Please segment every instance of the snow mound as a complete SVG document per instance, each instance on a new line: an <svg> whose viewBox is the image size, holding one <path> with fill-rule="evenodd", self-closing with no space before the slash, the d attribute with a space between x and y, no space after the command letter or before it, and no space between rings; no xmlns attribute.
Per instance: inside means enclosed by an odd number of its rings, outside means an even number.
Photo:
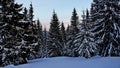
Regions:
<svg viewBox="0 0 120 68"><path fill-rule="evenodd" d="M99 56L89 59L82 58L78 57L80 58L65 57L60 57L50 58L38 59L29 61L29 63L27 64L25 64L17 66L11 66L11 65L4 68L120 68L120 57L97 57Z"/></svg>

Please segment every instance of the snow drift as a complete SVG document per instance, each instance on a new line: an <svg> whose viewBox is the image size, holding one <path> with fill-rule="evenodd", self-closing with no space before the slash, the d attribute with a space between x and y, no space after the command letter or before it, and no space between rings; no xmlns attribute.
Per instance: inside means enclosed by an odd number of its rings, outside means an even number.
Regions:
<svg viewBox="0 0 120 68"><path fill-rule="evenodd" d="M30 63L17 66L11 65L4 67L7 68L120 68L120 57L101 57L103 58L99 57L94 57L90 59L81 58L79 57L80 58L65 57L58 57L54 58L50 58L38 59L29 61L29 62Z"/></svg>

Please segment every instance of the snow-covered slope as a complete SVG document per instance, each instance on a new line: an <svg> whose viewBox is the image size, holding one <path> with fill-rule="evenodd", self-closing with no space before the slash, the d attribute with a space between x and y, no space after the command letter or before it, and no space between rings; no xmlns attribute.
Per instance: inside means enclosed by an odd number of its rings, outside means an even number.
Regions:
<svg viewBox="0 0 120 68"><path fill-rule="evenodd" d="M30 61L28 62L30 63L22 65L16 66L11 65L4 67L7 68L120 68L120 57L108 57L104 58L106 57L103 58L99 57L95 57L90 59L78 58L64 57L58 57L54 58L50 58L38 59Z"/></svg>

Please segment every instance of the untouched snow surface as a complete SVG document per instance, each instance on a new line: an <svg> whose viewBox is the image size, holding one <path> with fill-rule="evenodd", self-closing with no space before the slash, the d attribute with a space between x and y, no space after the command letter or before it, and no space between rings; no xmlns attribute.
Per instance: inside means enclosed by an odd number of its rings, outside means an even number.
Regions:
<svg viewBox="0 0 120 68"><path fill-rule="evenodd" d="M80 58L65 57L58 57L54 58L50 58L38 59L29 61L29 62L30 63L17 66L11 65L4 67L7 68L120 68L120 57L101 57L103 58L99 57L95 57L90 59Z"/></svg>

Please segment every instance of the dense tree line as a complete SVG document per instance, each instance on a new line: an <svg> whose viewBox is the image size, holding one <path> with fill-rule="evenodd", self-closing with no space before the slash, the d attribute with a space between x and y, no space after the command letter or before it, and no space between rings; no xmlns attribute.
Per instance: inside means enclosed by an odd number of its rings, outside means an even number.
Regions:
<svg viewBox="0 0 120 68"><path fill-rule="evenodd" d="M14 0L0 0L0 66L4 66L10 64L18 65L19 64L27 63L28 60L39 58L50 57L64 56L77 57L81 57L90 58L90 57L98 55L103 56L120 56L120 7L119 0L113 0L115 1L109 0L93 0L90 11L89 10L83 11L82 20L83 21L79 21L79 18L76 10L74 7L72 14L70 23L72 23L65 29L64 22L60 22L56 12L54 10L53 13L52 18L50 23L50 27L49 31L46 31L46 28L42 29L42 25L39 20L34 20L34 10L32 5L31 3L29 9L25 8L24 8L22 4L15 3Z"/></svg>
<svg viewBox="0 0 120 68"><path fill-rule="evenodd" d="M42 26L40 22L39 23L39 19L38 21L34 21L33 18L34 17L33 13L33 9L32 4L30 4L30 8L29 9L25 8L22 7L22 4L15 3L14 0L0 0L0 66L8 65L9 64L13 64L17 65L20 64L27 63L27 60L42 57L42 53L40 53L43 45L43 37Z"/></svg>

